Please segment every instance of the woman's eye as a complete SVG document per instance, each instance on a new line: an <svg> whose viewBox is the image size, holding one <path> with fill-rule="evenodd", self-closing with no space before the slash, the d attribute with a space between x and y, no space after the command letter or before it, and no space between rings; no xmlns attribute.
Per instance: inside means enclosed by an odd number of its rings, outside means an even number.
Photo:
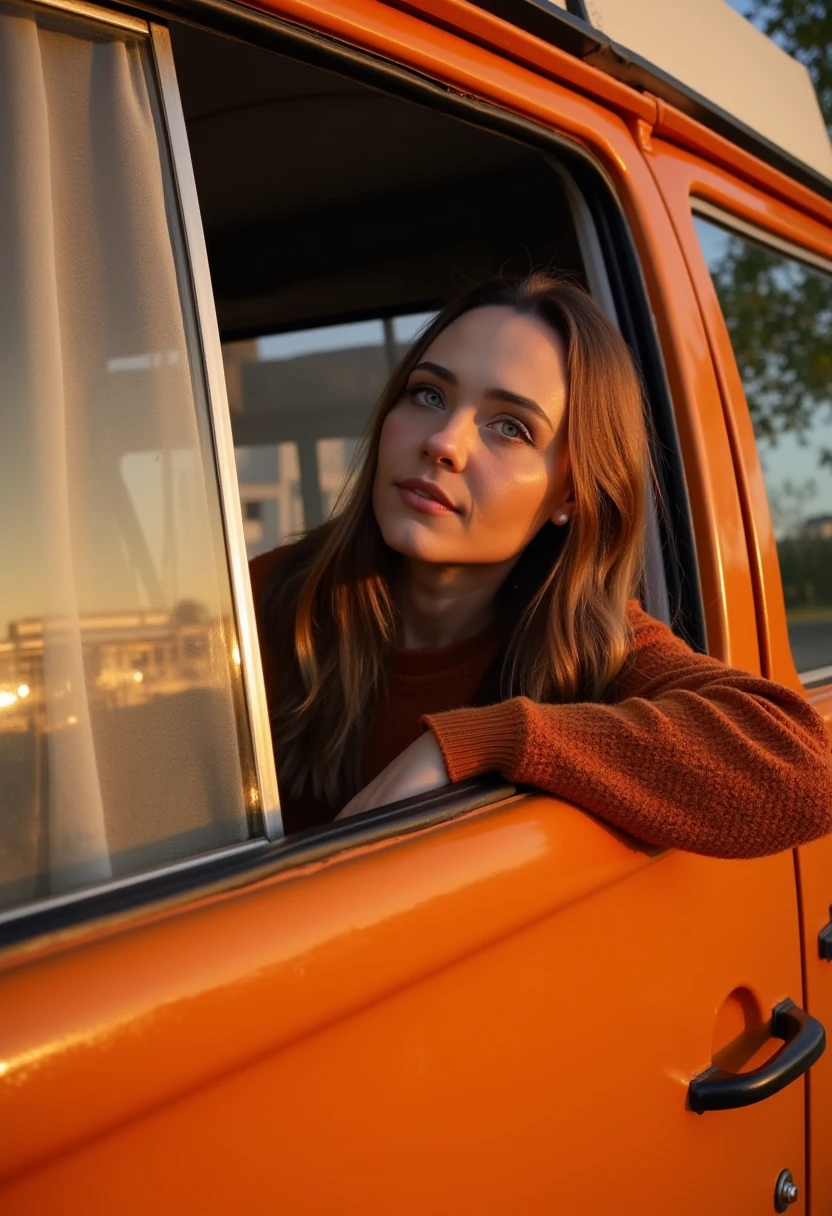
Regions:
<svg viewBox="0 0 832 1216"><path fill-rule="evenodd" d="M432 408L442 408L444 405L444 400L441 393L437 389L424 385L416 385L408 390L408 395L419 404L423 404Z"/></svg>
<svg viewBox="0 0 832 1216"><path fill-rule="evenodd" d="M514 419L504 418L496 421L495 426L499 434L504 438L512 440L523 440L530 443L532 442L532 438L528 430L521 423Z"/></svg>

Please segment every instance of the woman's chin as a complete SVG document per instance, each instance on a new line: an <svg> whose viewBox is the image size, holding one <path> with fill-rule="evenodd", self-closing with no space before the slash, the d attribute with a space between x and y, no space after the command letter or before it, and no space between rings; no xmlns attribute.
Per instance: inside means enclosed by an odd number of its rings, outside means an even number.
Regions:
<svg viewBox="0 0 832 1216"><path fill-rule="evenodd" d="M381 529L384 541L390 548L404 557L416 561L439 564L455 564L464 559L462 553L458 551L458 546L450 545L444 540L430 534L429 530L422 525L396 521L392 526Z"/></svg>

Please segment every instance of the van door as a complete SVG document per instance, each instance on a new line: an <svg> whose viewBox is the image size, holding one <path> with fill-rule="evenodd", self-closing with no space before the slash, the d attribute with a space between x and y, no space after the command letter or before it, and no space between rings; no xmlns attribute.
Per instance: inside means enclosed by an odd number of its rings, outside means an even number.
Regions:
<svg viewBox="0 0 832 1216"><path fill-rule="evenodd" d="M2 1212L260 1211L374 1213L573 1210L597 1216L636 1209L651 1215L769 1211L777 1175L790 1166L799 1180L804 1149L802 1080L754 1105L695 1114L688 1104L689 1082L713 1064L729 1069L764 1067L773 1049L771 1010L787 998L802 1002L797 900L791 856L729 862L644 848L569 805L496 782L470 783L373 816L274 844L253 838L258 799L248 799L250 768L228 777L242 812L218 856L197 856L111 881L90 874L62 898L22 900L9 912L0 983ZM657 317L653 347L669 378L712 653L753 670L760 668L752 586L728 432L704 330L673 226L626 122L600 104L381 4L353 34L369 52L395 61L481 99L466 121L512 123L513 138L565 139L618 210L622 247L601 243L621 308ZM153 57L129 78L149 82L149 100L133 112L162 112L174 154L177 194L155 204L178 231L179 201L194 202L194 189L165 30L153 31ZM197 382L220 359L217 324L202 312L199 345L190 349ZM204 249L191 213L181 260L186 281L204 266ZM86 4L73 37L106 40ZM122 802L144 804L143 766L136 765ZM215 716L191 735L210 759ZM231 532L227 560L238 569L245 558L239 535ZM315 20L337 35L340 16L316 5ZM252 625L244 602L237 603L242 635ZM203 426L206 454L223 437ZM238 729L232 719L221 740L228 749ZM258 13L250 37L272 28ZM86 173L87 160L77 157L67 171ZM349 80L355 49L340 68ZM194 324L186 299L183 327Z"/></svg>
<svg viewBox="0 0 832 1216"><path fill-rule="evenodd" d="M762 670L770 677L804 692L819 713L832 723L832 486L828 464L832 440L828 403L832 382L828 359L832 294L832 203L807 194L778 175L779 197L738 181L733 175L660 145L655 163L685 246L717 367L734 442L738 481L748 509L748 540L762 632L760 637ZM801 900L807 1009L828 1026L832 1023L832 974L827 930L832 900L832 842L827 838L798 849L795 863ZM832 1128L832 1062L826 1054L809 1075L809 1180L812 1212L823 1213L832 1207L832 1177L826 1147ZM800 212L788 202L790 195L803 204Z"/></svg>

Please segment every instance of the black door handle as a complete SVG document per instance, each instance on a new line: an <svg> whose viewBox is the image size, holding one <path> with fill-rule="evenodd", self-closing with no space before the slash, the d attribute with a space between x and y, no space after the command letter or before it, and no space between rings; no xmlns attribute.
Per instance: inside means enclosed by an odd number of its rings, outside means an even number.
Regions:
<svg viewBox="0 0 832 1216"><path fill-rule="evenodd" d="M713 1066L692 1079L688 1089L689 1108L699 1114L709 1110L724 1110L750 1105L770 1097L801 1076L823 1053L826 1043L824 1026L788 998L773 1007L771 1029L772 1037L784 1040L784 1045L768 1062L745 1074L731 1074Z"/></svg>
<svg viewBox="0 0 832 1216"><path fill-rule="evenodd" d="M827 961L832 961L832 907L830 907L830 920L824 928L820 930L818 937L819 957Z"/></svg>

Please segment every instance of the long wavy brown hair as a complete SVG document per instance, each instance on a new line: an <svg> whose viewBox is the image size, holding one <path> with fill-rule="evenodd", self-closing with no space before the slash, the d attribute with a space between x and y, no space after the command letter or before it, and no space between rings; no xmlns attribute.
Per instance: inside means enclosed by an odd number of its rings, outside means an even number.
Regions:
<svg viewBox="0 0 832 1216"><path fill-rule="evenodd" d="M479 307L501 305L546 322L565 342L567 377L567 442L574 497L574 515L564 528L547 523L526 548L500 591L497 607L507 639L498 668L487 675L479 696L480 704L521 695L542 703L609 698L629 644L626 603L641 579L650 458L640 381L627 345L592 297L576 283L540 271L516 280L487 282L447 304L422 332L393 373L372 416L356 470L331 519L292 545L265 589L262 617L276 657L279 682L271 714L281 789L292 798L308 795L339 808L359 789L364 742L398 636L398 617L392 589L399 557L384 542L373 511L372 492L382 425L390 409L401 399L411 373L439 333L461 315Z"/></svg>

